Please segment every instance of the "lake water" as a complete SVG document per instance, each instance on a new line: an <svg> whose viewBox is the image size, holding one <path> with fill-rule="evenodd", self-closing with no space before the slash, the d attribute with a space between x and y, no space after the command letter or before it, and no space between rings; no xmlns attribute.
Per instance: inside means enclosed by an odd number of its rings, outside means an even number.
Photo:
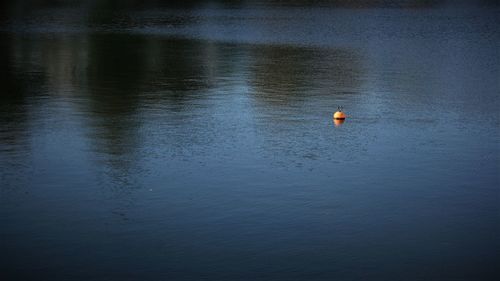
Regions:
<svg viewBox="0 0 500 281"><path fill-rule="evenodd" d="M325 5L237 4L196 4L178 7L91 1L84 4L9 4L0 11L0 273L1 280L498 280L500 257L500 6L488 4L447 6L436 1L411 1L424 4L392 6L381 1L369 6ZM348 117L343 124L333 124L332 115L342 105Z"/></svg>

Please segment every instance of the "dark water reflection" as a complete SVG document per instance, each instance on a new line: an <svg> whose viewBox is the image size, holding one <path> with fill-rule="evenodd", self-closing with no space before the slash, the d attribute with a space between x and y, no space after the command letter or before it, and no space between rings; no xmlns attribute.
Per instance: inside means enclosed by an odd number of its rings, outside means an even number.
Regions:
<svg viewBox="0 0 500 281"><path fill-rule="evenodd" d="M278 3L250 6L233 2L209 5L191 1L180 9L130 1L117 6L111 1L89 2L85 5L8 5L2 11L0 30L0 273L3 280L59 279L70 280L333 280L496 280L500 232L499 185L500 61L498 7L486 1L473 6L446 7L441 1L410 1L401 9L379 9L385 2L369 5L360 0L356 9L345 9L347 2L283 7ZM332 113L342 104L350 117L342 124L333 124Z"/></svg>

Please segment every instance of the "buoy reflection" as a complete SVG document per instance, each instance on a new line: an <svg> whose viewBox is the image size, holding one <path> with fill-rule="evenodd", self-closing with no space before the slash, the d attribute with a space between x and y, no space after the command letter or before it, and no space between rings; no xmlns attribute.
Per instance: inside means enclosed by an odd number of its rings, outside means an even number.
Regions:
<svg viewBox="0 0 500 281"><path fill-rule="evenodd" d="M340 127L345 121L345 119L335 119L333 120L334 122L335 127Z"/></svg>

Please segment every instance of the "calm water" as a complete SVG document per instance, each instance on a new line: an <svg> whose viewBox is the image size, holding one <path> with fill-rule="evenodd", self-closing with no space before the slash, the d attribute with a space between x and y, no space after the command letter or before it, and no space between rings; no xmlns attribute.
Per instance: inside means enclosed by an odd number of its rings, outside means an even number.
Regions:
<svg viewBox="0 0 500 281"><path fill-rule="evenodd" d="M199 4L178 8L105 2L65 5L9 5L0 12L0 271L1 280L499 280L500 244L500 7L486 4L446 6L430 0L422 4L388 8L382 4L361 8L344 5L311 6L270 4L244 5ZM343 105L349 119L336 127L331 118L338 105Z"/></svg>

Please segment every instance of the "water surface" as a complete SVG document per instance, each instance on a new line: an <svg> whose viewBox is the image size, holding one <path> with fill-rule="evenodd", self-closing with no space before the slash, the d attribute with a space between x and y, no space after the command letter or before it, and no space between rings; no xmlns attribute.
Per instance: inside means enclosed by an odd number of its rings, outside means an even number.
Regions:
<svg viewBox="0 0 500 281"><path fill-rule="evenodd" d="M1 280L495 280L499 277L500 223L499 132L500 114L500 9L493 5L456 6L436 5L388 7L375 5L361 8L342 5L200 5L183 7L118 5L106 2L63 5L9 5L0 18L0 260ZM331 117L339 104L343 106L349 118L338 127Z"/></svg>

